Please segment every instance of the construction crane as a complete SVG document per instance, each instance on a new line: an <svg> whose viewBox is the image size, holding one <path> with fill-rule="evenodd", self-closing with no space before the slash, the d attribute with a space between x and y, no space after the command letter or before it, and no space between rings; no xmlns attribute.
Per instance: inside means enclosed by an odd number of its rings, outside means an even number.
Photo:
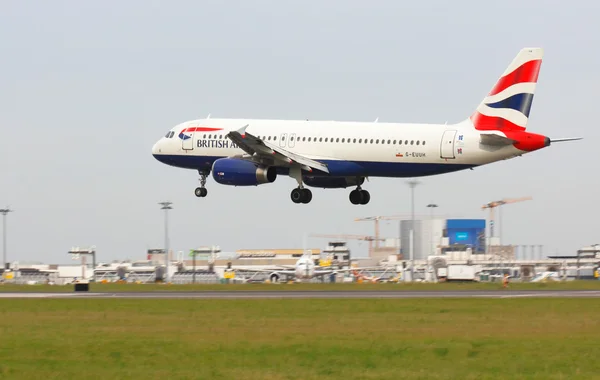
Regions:
<svg viewBox="0 0 600 380"><path fill-rule="evenodd" d="M410 220L412 214L408 213L403 215L379 216L373 216L360 218L356 218L355 221L374 221L375 225L375 233L374 237L376 238L375 243L375 248L378 249L379 247L379 241L385 239L379 239L380 235L379 222L381 220ZM416 220L417 219L432 218L432 215L415 215Z"/></svg>
<svg viewBox="0 0 600 380"><path fill-rule="evenodd" d="M488 209L490 210L490 214L489 218L490 222L490 238L494 237L494 208L504 205L523 201L532 200L532 197L528 196L529 197L513 198L507 198L500 200L491 202L486 204L482 206L482 210Z"/></svg>
<svg viewBox="0 0 600 380"><path fill-rule="evenodd" d="M310 237L317 237L335 239L350 240L354 240L369 241L369 257L372 257L372 241L386 240L385 239L373 237L373 236L358 235L338 234L311 234Z"/></svg>
<svg viewBox="0 0 600 380"><path fill-rule="evenodd" d="M356 218L355 221L375 221L375 233L374 237L375 241L375 248L379 250L379 241L385 239L380 239L379 220L383 220L406 219L412 217L409 215L394 215L390 216L375 216L359 218Z"/></svg>

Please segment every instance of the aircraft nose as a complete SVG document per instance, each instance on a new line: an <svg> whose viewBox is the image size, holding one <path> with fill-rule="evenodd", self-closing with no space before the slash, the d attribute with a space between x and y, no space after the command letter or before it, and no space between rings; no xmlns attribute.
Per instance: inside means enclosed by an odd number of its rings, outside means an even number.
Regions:
<svg viewBox="0 0 600 380"><path fill-rule="evenodd" d="M160 142L157 142L153 145L152 150L152 155L156 157L157 154L161 153Z"/></svg>

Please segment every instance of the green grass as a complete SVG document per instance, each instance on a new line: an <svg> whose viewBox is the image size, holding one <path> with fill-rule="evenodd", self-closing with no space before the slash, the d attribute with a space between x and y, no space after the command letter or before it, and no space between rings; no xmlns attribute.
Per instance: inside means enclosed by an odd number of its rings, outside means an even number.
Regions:
<svg viewBox="0 0 600 380"><path fill-rule="evenodd" d="M0 300L0 376L4 379L115 379L162 378L185 379L453 379L597 379L600 372L600 302L594 299L377 299L367 300L347 299L271 300L93 299L22 299Z"/></svg>
<svg viewBox="0 0 600 380"><path fill-rule="evenodd" d="M96 283L90 284L90 292L117 292L194 291L225 291L232 290L255 291L319 291L323 290L334 291L363 291L367 290L392 291L473 290L503 290L500 282L490 283L385 283L376 284L368 283L322 283L266 284L190 284L186 285L164 284L138 284ZM538 283L511 283L508 291L513 290L600 290L600 281L588 280L577 281ZM73 292L73 285L21 285L5 284L0 286L0 292Z"/></svg>

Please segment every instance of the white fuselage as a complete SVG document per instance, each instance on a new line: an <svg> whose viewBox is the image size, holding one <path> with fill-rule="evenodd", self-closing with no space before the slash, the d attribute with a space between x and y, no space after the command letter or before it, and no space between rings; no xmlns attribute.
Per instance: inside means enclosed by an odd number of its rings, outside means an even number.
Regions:
<svg viewBox="0 0 600 380"><path fill-rule="evenodd" d="M324 121L227 119L206 119L186 122L178 125L156 143L152 150L157 159L169 165L197 170L208 169L216 159L246 154L226 137L227 133L248 125L248 132L293 153L326 163L331 167L330 176L412 177L437 174L464 169L514 157L526 153L510 145L492 148L480 145L480 131L474 129L469 120L454 125ZM180 133L190 128L198 131ZM491 131L503 137L503 132Z"/></svg>
<svg viewBox="0 0 600 380"><path fill-rule="evenodd" d="M310 279L314 277L315 271L315 265L313 261L309 258L304 257L299 259L295 265L295 277L298 279Z"/></svg>

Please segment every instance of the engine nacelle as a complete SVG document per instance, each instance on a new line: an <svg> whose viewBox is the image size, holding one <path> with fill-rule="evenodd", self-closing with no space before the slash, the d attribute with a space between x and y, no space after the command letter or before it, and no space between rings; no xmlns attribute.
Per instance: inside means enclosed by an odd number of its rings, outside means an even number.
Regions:
<svg viewBox="0 0 600 380"><path fill-rule="evenodd" d="M275 272L276 273L271 273L269 276L269 281L272 283L278 283L280 279L280 275L279 274Z"/></svg>
<svg viewBox="0 0 600 380"><path fill-rule="evenodd" d="M232 158L222 158L217 160L213 163L212 170L212 175L216 182L223 185L242 186L255 186L261 184L274 182L277 176L276 168L261 166L250 161Z"/></svg>
<svg viewBox="0 0 600 380"><path fill-rule="evenodd" d="M365 179L364 177L355 178L357 177L338 177L316 176L304 176L303 181L307 186L321 188L344 188L362 185Z"/></svg>

